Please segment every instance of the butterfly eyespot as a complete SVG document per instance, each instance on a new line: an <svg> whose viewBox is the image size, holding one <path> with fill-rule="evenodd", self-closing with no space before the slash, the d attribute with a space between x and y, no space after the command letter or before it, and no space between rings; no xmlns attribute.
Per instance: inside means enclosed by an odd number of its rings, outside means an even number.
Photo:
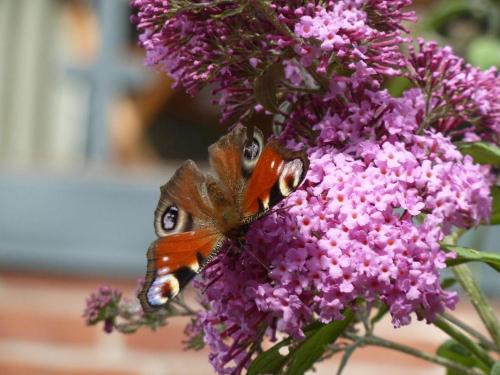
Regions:
<svg viewBox="0 0 500 375"><path fill-rule="evenodd" d="M249 175L253 170L262 152L264 145L264 141L262 133L256 129L255 130L254 137L252 142L246 142L243 147L242 152L242 159L241 157L242 168L244 175Z"/></svg>
<svg viewBox="0 0 500 375"><path fill-rule="evenodd" d="M245 145L243 151L243 155L245 159L250 161L255 160L258 156L260 152L260 147L258 142L254 139L252 143L248 145Z"/></svg>
<svg viewBox="0 0 500 375"><path fill-rule="evenodd" d="M178 222L179 210L174 204L166 209L164 215L163 213L162 222L162 228L167 231L169 231L173 230L176 226L177 222Z"/></svg>
<svg viewBox="0 0 500 375"><path fill-rule="evenodd" d="M156 231L159 236L163 236L181 232L189 230L192 225L191 215L185 211L173 204L169 204L167 203L157 209L159 211L156 215L155 223L155 227Z"/></svg>

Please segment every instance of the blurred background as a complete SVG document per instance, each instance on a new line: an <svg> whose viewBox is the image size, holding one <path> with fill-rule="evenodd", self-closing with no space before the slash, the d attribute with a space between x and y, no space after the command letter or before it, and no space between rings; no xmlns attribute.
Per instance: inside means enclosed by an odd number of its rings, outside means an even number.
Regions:
<svg viewBox="0 0 500 375"><path fill-rule="evenodd" d="M193 98L171 87L172 81L166 76L143 66L143 51L137 47L137 34L129 21L130 11L126 0L0 0L0 374L211 374L205 353L182 352L184 320L179 319L155 334L144 331L131 336L103 335L97 327L86 328L81 317L85 298L98 284L107 283L133 293L136 279L144 275L146 248L154 237L152 216L159 194L159 187L168 180L182 160L189 158L205 164L208 146L224 133L225 127L219 123L217 109L212 107L209 88ZM500 8L498 0L443 0L439 1L416 1L415 8L423 19L413 30L416 34L448 44L469 61L484 68L500 65ZM364 373L375 366L386 374L443 374L442 370L384 350L385 367L378 361L379 353L374 349L365 349L356 354L345 374ZM432 351L443 338L421 324L394 331L384 322L385 334ZM500 230L480 228L465 238L463 244L490 251L498 250ZM480 281L493 298L500 298L498 281L489 270L473 266ZM466 319L474 319L470 306L462 305L458 311ZM320 373L331 373L335 365L330 362L320 368Z"/></svg>

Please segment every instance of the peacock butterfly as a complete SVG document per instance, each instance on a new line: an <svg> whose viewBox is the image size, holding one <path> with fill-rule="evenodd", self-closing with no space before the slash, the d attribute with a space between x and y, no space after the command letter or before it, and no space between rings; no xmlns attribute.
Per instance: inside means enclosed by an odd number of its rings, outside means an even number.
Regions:
<svg viewBox="0 0 500 375"><path fill-rule="evenodd" d="M159 238L151 244L147 252L147 269L145 283L138 296L145 311L151 311L165 306L198 273L210 262L227 239L242 239L249 224L265 214L272 207L295 190L305 177L309 163L304 152L292 152L281 146L277 140L272 140L265 144L263 134L255 127L252 141L247 143L247 132L244 126L238 125L233 130L209 147L209 161L215 174L203 174L192 160L185 161L168 182L161 187L161 193L154 217L155 232Z"/></svg>

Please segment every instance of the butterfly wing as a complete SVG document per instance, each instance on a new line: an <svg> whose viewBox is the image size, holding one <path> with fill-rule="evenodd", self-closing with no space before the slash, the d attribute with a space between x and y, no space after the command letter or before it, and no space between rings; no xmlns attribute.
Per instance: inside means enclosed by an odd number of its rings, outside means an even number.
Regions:
<svg viewBox="0 0 500 375"><path fill-rule="evenodd" d="M223 244L225 238L217 232L204 229L175 234L160 238L151 244L147 252L148 265L145 284L138 296L145 311L150 311L164 306L188 284Z"/></svg>
<svg viewBox="0 0 500 375"><path fill-rule="evenodd" d="M241 206L245 222L250 222L261 216L273 206L292 193L302 182L306 174L309 164L307 157L303 151L299 152L294 152L287 149L280 145L278 141L274 140L267 143L259 156L246 185L242 193Z"/></svg>
<svg viewBox="0 0 500 375"><path fill-rule="evenodd" d="M154 224L156 233L160 238L150 245L147 255L148 263L145 284L138 296L140 300L144 310L148 311L165 306L203 267L222 245L225 238L218 230L213 221L214 212L206 190L205 177L193 161L187 160L177 171L167 184L161 187L161 194L155 214Z"/></svg>
<svg viewBox="0 0 500 375"><path fill-rule="evenodd" d="M294 152L282 147L277 140L273 140L264 145L264 138L262 133L259 129L255 128L252 142L247 142L247 132L245 126L239 125L209 148L211 165L224 185L237 197L238 209L241 213L242 221L240 225L254 220L260 216L296 189L304 179L309 163L305 152Z"/></svg>
<svg viewBox="0 0 500 375"><path fill-rule="evenodd" d="M264 146L264 137L261 131L256 128L254 129L253 142L246 144L247 134L247 129L242 125L237 125L231 132L221 138L214 144L209 147L209 158L211 166L224 186L229 189L235 197L240 194L246 183Z"/></svg>
<svg viewBox="0 0 500 375"><path fill-rule="evenodd" d="M262 133L256 128L251 142L246 142L246 129L239 125L209 148L210 162L218 177L202 174L193 161L186 161L177 171L170 181L161 188L161 196L155 214L155 231L160 238L152 243L148 251L148 268L144 287L138 295L145 311L165 306L203 267L216 253L225 241L225 235L239 229L243 225L255 220L296 189L304 179L308 166L308 160L304 152L292 152L283 147L276 141L272 141L265 145Z"/></svg>
<svg viewBox="0 0 500 375"><path fill-rule="evenodd" d="M160 237L191 230L198 226L212 226L213 208L206 190L206 177L192 160L187 160L178 169L168 183L164 185L160 188L161 192L160 198L155 213L154 225L156 234Z"/></svg>

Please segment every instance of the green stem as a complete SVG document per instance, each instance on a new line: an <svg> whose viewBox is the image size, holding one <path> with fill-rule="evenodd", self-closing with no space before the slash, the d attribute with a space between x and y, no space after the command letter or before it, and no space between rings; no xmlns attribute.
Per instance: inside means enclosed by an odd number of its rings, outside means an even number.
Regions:
<svg viewBox="0 0 500 375"><path fill-rule="evenodd" d="M479 340L480 344L485 348L492 351L500 352L500 348L499 348L492 342L486 337L476 330L468 325L464 322L458 319L450 314L445 312L440 315L448 321Z"/></svg>
<svg viewBox="0 0 500 375"><path fill-rule="evenodd" d="M378 337L369 335L363 338L364 345L369 345L383 347L404 353L448 368L459 372L466 375L482 375L483 373L476 369L466 367L442 357L432 355L404 345ZM359 337L355 336L350 339L356 340L360 338Z"/></svg>
<svg viewBox="0 0 500 375"><path fill-rule="evenodd" d="M500 347L500 323L491 306L473 278L472 273L468 266L463 264L452 267L452 269L457 279L468 296L469 296L470 300L488 331L496 346L496 347Z"/></svg>
<svg viewBox="0 0 500 375"><path fill-rule="evenodd" d="M452 245L456 245L461 236L466 232L466 230L461 228L456 230L452 233L452 234L445 237L442 242L443 244Z"/></svg>
<svg viewBox="0 0 500 375"><path fill-rule="evenodd" d="M491 306L474 279L470 268L464 264L451 267L451 268L457 279L465 292L469 297L474 307L488 331L497 348L500 348L500 323ZM451 235L446 237L443 241L443 243L455 245L460 237L465 231L464 229L459 229Z"/></svg>
<svg viewBox="0 0 500 375"><path fill-rule="evenodd" d="M476 356L483 366L480 367L489 372L495 361L477 344L461 332L456 329L440 317L437 317L433 322L434 325L439 328L465 347L473 354Z"/></svg>

